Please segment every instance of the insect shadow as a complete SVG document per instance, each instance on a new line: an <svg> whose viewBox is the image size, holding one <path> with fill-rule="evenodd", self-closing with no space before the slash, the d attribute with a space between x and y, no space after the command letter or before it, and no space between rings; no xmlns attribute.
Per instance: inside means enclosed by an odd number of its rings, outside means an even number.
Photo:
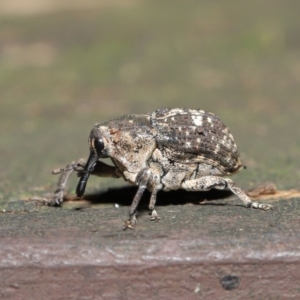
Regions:
<svg viewBox="0 0 300 300"><path fill-rule="evenodd" d="M226 205L223 203L209 203L209 201L215 200L219 200L227 198L233 195L232 191L225 190L221 190L211 189L213 190L202 192L188 192L184 190L175 190L167 192L161 191L158 194L156 206L179 205L190 204L199 204L204 201L206 204L215 205ZM110 203L114 204L116 203L120 205L126 206L130 206L137 190L137 188L133 186L126 187L114 188L108 190L104 192L97 192L84 195L84 199L88 201L92 204L105 204ZM148 206L151 193L146 190L143 195L139 205L139 207Z"/></svg>

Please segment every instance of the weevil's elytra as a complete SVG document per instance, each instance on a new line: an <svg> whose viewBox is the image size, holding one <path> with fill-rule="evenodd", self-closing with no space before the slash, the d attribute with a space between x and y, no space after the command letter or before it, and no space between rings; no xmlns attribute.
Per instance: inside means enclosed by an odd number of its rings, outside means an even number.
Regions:
<svg viewBox="0 0 300 300"><path fill-rule="evenodd" d="M102 177L122 177L130 183L139 186L130 209L129 219L125 224L125 228L133 228L136 223L136 208L146 188L151 192L149 207L152 220L159 220L158 214L155 210L156 196L159 190L175 190L180 188L190 191L206 191L212 188L219 189L229 189L243 201L246 207L258 208L264 210L273 209L271 205L252 202L246 194L230 179L224 177L235 173L243 167L235 141L229 130L217 116L212 113L194 109L165 108L157 110L151 114L128 115L103 123L96 123L89 136L90 155L86 163L81 161L77 164L73 163L64 169L59 179L53 201L49 204L60 204L63 200L63 191L69 176L73 170L77 171L80 178L76 192L78 197L83 196L89 175L96 175ZM99 160L109 158L113 161L114 167L110 166Z"/></svg>
<svg viewBox="0 0 300 300"><path fill-rule="evenodd" d="M239 170L242 166L237 148L232 136L229 132L228 128L224 125L218 117L211 113L207 113L201 110L200 111L194 110L172 109L174 110L165 110L166 112L159 111L152 114L152 121L158 133L156 139L158 143L158 148L165 148L175 150L171 152L174 159L186 163L199 162L207 162L221 170L225 174L232 174Z"/></svg>

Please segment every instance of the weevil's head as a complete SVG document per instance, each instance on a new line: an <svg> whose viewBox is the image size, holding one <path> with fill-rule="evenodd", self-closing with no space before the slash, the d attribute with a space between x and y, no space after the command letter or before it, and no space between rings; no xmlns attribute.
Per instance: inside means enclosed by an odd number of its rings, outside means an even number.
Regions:
<svg viewBox="0 0 300 300"><path fill-rule="evenodd" d="M88 142L90 150L90 157L93 159L106 158L108 157L109 141L109 137L108 128L105 126L95 126L92 130L89 137Z"/></svg>
<svg viewBox="0 0 300 300"><path fill-rule="evenodd" d="M122 116L116 119L103 123L97 123L91 131L88 142L90 150L90 154L77 187L76 193L79 198L83 195L88 178L90 174L93 170L99 158L111 158L118 163L119 167L127 170L133 173L140 171L144 167L145 163L153 151L155 147L154 130L150 123L150 115L145 114L143 115L130 115Z"/></svg>
<svg viewBox="0 0 300 300"><path fill-rule="evenodd" d="M99 158L104 158L108 157L107 152L105 145L106 144L105 133L105 129L104 131L99 128L100 127L95 126L92 130L89 137L88 141L90 150L90 154L85 166L84 170L82 171L82 175L77 186L76 193L78 197L81 197L84 193L85 189L90 173L93 171L96 164Z"/></svg>

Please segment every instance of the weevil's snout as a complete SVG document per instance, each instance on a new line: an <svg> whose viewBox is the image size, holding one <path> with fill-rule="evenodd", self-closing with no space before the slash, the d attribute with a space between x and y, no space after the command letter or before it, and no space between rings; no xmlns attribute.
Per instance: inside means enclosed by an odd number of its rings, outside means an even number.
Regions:
<svg viewBox="0 0 300 300"><path fill-rule="evenodd" d="M83 171L83 173L79 181L77 186L76 193L78 197L82 197L84 193L86 186L87 182L91 172L93 171L94 167L98 160L98 156L96 152L95 151L91 151L87 162Z"/></svg>

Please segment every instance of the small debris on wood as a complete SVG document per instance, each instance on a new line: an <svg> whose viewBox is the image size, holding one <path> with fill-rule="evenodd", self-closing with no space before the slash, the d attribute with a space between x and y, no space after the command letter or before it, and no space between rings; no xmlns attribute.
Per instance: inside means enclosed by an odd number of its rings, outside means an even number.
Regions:
<svg viewBox="0 0 300 300"><path fill-rule="evenodd" d="M250 197L257 197L261 195L265 195L276 194L277 190L277 188L275 184L271 182L267 182L247 191L246 194Z"/></svg>

